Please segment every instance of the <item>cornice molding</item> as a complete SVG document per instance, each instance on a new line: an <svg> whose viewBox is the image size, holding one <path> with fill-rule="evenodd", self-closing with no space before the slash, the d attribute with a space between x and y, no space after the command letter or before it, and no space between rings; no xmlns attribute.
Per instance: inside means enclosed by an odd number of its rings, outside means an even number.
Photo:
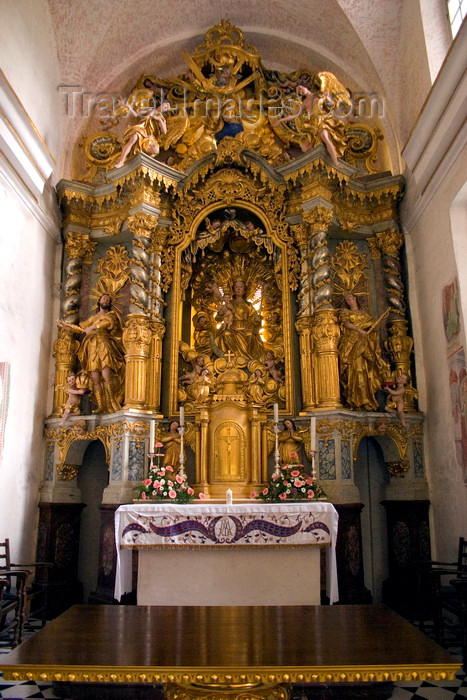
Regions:
<svg viewBox="0 0 467 700"><path fill-rule="evenodd" d="M402 152L408 168L407 179L409 184L406 202L402 205L405 212L404 227L408 230L414 226L447 174L456 157L465 147L467 139L466 117L467 109L467 76L465 54L465 46L467 42L467 22L463 26L455 39Z"/></svg>
<svg viewBox="0 0 467 700"><path fill-rule="evenodd" d="M2 71L0 71L0 149L4 155L4 157L25 187L36 200L42 195L45 185L53 170L55 162L39 132L29 117L27 112Z"/></svg>

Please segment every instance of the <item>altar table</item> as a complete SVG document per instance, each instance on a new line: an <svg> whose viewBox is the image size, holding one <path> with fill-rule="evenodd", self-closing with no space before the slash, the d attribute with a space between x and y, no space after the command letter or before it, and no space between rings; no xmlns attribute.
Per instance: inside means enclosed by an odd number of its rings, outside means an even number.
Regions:
<svg viewBox="0 0 467 700"><path fill-rule="evenodd" d="M119 507L115 514L115 532L117 551L115 597L119 602L122 595L131 590L131 549L138 548L138 579L137 602L142 605L291 605L320 603L320 546L326 545L326 590L331 603L338 601L337 569L335 548L337 536L338 516L332 504L320 502L272 504L255 502L226 504L222 503L172 504L140 502Z"/></svg>
<svg viewBox="0 0 467 700"><path fill-rule="evenodd" d="M73 607L8 654L0 656L0 669L7 680L26 680L64 683L72 688L65 697L78 697L73 691L77 684L87 684L91 691L83 697L93 697L90 683L107 685L106 697L111 698L112 684L163 684L166 697L258 700L275 690L275 699L286 698L279 688L293 684L326 684L326 697L331 697L328 684L390 683L396 681L453 679L461 663L391 610L381 605L331 606L209 607L173 607L84 605ZM371 697L390 697L379 694Z"/></svg>

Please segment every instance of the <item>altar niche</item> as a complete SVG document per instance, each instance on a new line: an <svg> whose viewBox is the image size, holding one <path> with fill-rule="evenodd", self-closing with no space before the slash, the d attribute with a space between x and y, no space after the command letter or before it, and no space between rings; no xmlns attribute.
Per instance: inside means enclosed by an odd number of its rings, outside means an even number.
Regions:
<svg viewBox="0 0 467 700"><path fill-rule="evenodd" d="M171 298L167 315L171 319L165 347L169 346L170 368L177 368L177 375L166 373L162 389L169 397L169 413L176 414L182 405L187 416L193 417L198 429L198 438L192 431L193 447L197 457L196 488L212 497L225 497L226 488L231 488L235 497L247 497L267 479L268 441L261 435L276 403L284 413L295 413L292 356L295 333L292 329L290 288L282 282L287 279L286 256L282 250L285 245L275 238L268 218L238 204L234 207L211 207L199 212L192 222L190 233L177 252Z"/></svg>

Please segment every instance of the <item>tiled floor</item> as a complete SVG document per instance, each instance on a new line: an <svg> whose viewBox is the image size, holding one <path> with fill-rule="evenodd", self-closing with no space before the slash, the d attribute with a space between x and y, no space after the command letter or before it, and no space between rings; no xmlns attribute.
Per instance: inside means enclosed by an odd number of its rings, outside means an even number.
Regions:
<svg viewBox="0 0 467 700"><path fill-rule="evenodd" d="M409 700L415 698L424 698L428 700L458 700L462 698L467 698L467 678L465 673L459 673L456 680L439 683L421 682L407 682L395 683L392 700ZM14 700L28 698L46 698L53 699L57 697L53 691L50 683L21 682L4 681L0 672L0 698L7 698ZM25 631L25 638L34 633L40 625L35 626L32 622ZM448 647L449 651L460 658L458 646ZM6 646L0 649L0 654L10 651Z"/></svg>

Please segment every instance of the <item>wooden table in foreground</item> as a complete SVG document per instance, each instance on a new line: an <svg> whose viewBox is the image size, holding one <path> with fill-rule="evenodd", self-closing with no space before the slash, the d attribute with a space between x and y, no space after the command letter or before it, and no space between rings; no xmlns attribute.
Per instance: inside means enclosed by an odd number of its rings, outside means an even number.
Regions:
<svg viewBox="0 0 467 700"><path fill-rule="evenodd" d="M94 606L84 605L71 608L9 654L0 657L0 668L7 680L24 680L110 684L162 684L167 697L172 699L221 697L286 698L292 684L367 683L416 680L444 680L453 678L461 665L456 659L391 610L379 605L329 606L250 606L246 607L198 606L151 607L147 606Z"/></svg>

